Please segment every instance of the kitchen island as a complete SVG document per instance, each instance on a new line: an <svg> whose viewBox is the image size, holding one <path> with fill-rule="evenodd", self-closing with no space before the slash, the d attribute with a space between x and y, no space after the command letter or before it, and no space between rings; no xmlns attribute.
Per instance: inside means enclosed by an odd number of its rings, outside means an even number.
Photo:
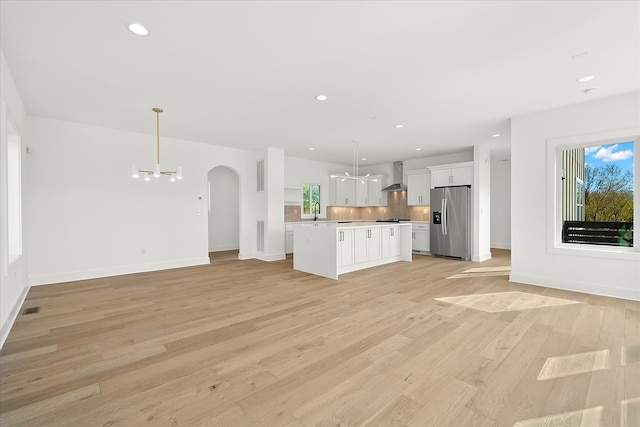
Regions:
<svg viewBox="0 0 640 427"><path fill-rule="evenodd" d="M307 224L298 224L294 226L294 236L293 267L297 270L337 280L339 275L354 271L399 261L412 261L411 223L385 223L373 222L339 223L316 222Z"/></svg>

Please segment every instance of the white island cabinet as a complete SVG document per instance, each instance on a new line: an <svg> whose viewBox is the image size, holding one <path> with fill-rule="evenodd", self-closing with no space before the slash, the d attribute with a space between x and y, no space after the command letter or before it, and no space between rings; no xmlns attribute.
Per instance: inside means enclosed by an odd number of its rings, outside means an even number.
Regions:
<svg viewBox="0 0 640 427"><path fill-rule="evenodd" d="M294 245L293 267L297 270L337 280L339 275L358 270L399 261L412 261L411 223L394 224L370 222L360 223L323 223L301 224L294 227Z"/></svg>

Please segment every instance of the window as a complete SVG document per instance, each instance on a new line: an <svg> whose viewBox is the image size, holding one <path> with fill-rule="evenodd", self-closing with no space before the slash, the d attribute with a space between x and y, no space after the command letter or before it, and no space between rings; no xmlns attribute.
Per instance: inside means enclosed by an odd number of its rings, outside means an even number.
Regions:
<svg viewBox="0 0 640 427"><path fill-rule="evenodd" d="M320 185L314 184L303 184L303 206L302 215L311 216L319 215L321 211Z"/></svg>
<svg viewBox="0 0 640 427"><path fill-rule="evenodd" d="M637 176L635 172L639 162L635 152L638 142L638 136L592 139L587 136L548 141L549 165L555 173L550 177L549 185L550 197L554 199L555 219L550 240L552 250L573 250L604 251L612 256L628 251L638 252L640 244L634 233L634 218L639 210Z"/></svg>
<svg viewBox="0 0 640 427"><path fill-rule="evenodd" d="M7 156L7 220L8 224L7 239L8 261L10 265L22 255L22 215L21 192L21 146L20 137L15 132L8 121Z"/></svg>

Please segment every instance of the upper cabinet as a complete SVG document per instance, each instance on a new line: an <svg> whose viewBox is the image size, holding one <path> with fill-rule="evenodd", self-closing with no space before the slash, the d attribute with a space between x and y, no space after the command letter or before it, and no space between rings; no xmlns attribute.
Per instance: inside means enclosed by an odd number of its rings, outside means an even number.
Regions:
<svg viewBox="0 0 640 427"><path fill-rule="evenodd" d="M428 170L407 171L407 203L409 206L416 205L430 205L431 175Z"/></svg>
<svg viewBox="0 0 640 427"><path fill-rule="evenodd" d="M362 181L360 180L336 178L331 178L331 185L330 206L386 206L387 202L386 193L381 191L383 184L383 177L378 175L369 177L377 179L375 181L371 179Z"/></svg>
<svg viewBox="0 0 640 427"><path fill-rule="evenodd" d="M353 179L331 178L331 183L330 206L356 206L356 184Z"/></svg>
<svg viewBox="0 0 640 427"><path fill-rule="evenodd" d="M377 175L375 176L371 176L377 180L375 181L371 180L367 182L367 191L366 206L387 206L387 193L382 191L383 185L383 175Z"/></svg>
<svg viewBox="0 0 640 427"><path fill-rule="evenodd" d="M433 166L429 167L431 174L431 188L440 187L466 185L472 185L473 177L473 162L463 162L465 163L460 163L445 165Z"/></svg>

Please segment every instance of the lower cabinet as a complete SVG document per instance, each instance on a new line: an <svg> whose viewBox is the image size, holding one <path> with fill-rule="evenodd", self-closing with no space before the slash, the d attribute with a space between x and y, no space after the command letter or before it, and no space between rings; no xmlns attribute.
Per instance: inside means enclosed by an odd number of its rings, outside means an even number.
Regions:
<svg viewBox="0 0 640 427"><path fill-rule="evenodd" d="M381 258L381 228L378 227L374 228L363 228L355 228L354 233L355 263L360 263L377 260Z"/></svg>
<svg viewBox="0 0 640 427"><path fill-rule="evenodd" d="M285 228L285 254L292 254L293 252L293 242L294 238L293 225L286 225Z"/></svg>
<svg viewBox="0 0 640 427"><path fill-rule="evenodd" d="M382 235L381 242L381 246L382 258L392 257L399 256L401 252L400 237L400 228L396 226L381 229Z"/></svg>
<svg viewBox="0 0 640 427"><path fill-rule="evenodd" d="M352 229L337 230L338 236L337 259L337 263L338 267L342 267L346 266L353 265L355 261L354 258L354 230Z"/></svg>
<svg viewBox="0 0 640 427"><path fill-rule="evenodd" d="M412 223L412 251L418 253L429 253L430 249L430 228L428 223Z"/></svg>
<svg viewBox="0 0 640 427"><path fill-rule="evenodd" d="M341 224L324 222L322 223L296 224L294 228L294 245L293 268L296 270L337 280L339 275L385 264L401 261L412 262L411 239L411 224L386 225L373 223L346 226Z"/></svg>

